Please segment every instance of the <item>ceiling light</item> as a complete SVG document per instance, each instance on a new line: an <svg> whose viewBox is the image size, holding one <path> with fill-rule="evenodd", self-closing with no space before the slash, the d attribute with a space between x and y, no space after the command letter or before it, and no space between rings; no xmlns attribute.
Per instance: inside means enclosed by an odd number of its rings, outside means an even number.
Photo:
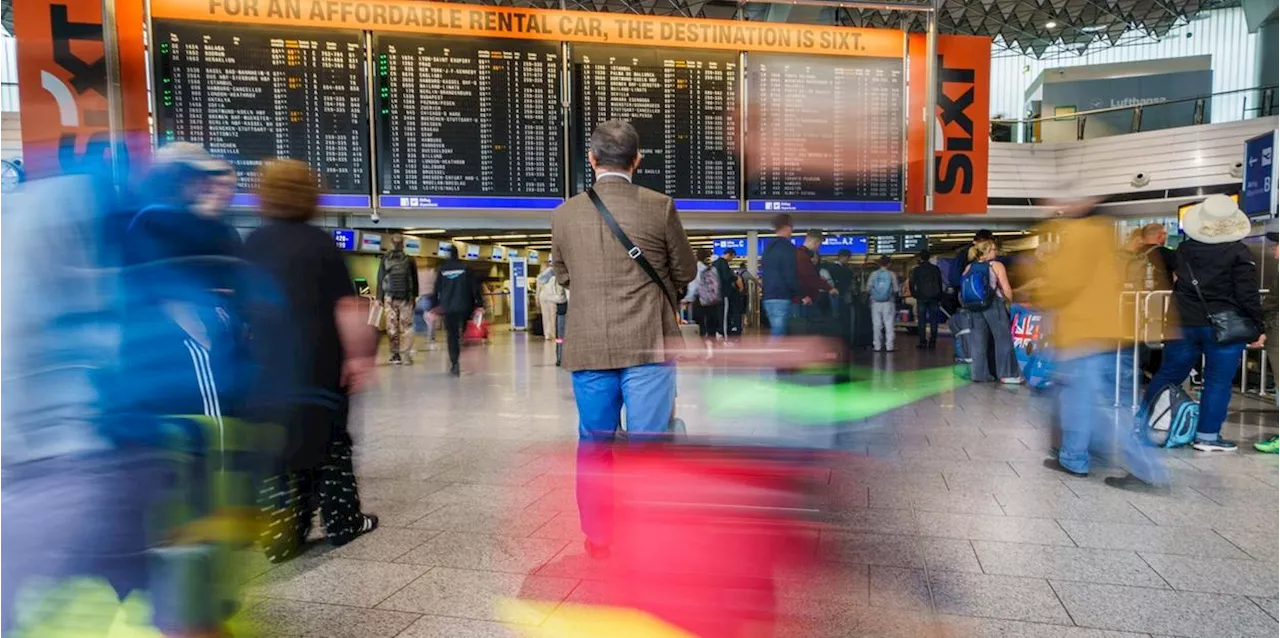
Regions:
<svg viewBox="0 0 1280 638"><path fill-rule="evenodd" d="M409 234L419 235L438 234L447 232L443 229L414 229L412 230L407 230L406 233Z"/></svg>
<svg viewBox="0 0 1280 638"><path fill-rule="evenodd" d="M1057 27L1058 26L1056 22L1054 21L1050 21L1044 24L1046 29L1053 29Z"/></svg>
<svg viewBox="0 0 1280 638"><path fill-rule="evenodd" d="M1087 33L1095 33L1103 31L1107 29L1107 25L1094 25L1081 28L1080 31Z"/></svg>

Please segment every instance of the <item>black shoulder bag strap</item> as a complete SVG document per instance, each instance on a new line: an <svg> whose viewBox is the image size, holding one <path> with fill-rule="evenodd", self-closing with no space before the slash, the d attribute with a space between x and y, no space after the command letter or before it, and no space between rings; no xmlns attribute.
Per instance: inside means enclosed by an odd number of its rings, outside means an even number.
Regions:
<svg viewBox="0 0 1280 638"><path fill-rule="evenodd" d="M617 223L615 219L593 188L589 188L585 191L605 223L627 252L628 257L633 260L662 291L664 297L671 305L673 310L679 307L668 288L651 264L645 257L639 247L635 245Z"/></svg>

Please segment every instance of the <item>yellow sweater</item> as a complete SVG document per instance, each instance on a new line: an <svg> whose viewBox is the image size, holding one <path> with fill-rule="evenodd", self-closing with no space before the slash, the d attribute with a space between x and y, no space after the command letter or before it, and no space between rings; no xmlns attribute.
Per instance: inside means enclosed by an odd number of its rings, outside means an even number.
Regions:
<svg viewBox="0 0 1280 638"><path fill-rule="evenodd" d="M1045 224L1039 231L1045 235L1058 238L1058 245L1039 262L1041 284L1033 292L1033 302L1050 317L1049 336L1054 346L1061 350L1094 350L1111 347L1126 334L1119 311L1123 274L1112 223L1108 218L1096 216L1076 219L1056 220Z"/></svg>

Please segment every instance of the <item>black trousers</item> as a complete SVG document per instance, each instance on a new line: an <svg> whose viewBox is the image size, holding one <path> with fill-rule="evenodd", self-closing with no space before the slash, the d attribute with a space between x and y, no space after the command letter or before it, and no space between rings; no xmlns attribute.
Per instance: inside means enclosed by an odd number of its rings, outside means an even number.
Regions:
<svg viewBox="0 0 1280 638"><path fill-rule="evenodd" d="M725 305L724 301L708 306L703 305L695 300L695 317L699 326L699 336L708 339L712 339L718 334L724 334L724 319Z"/></svg>
<svg viewBox="0 0 1280 638"><path fill-rule="evenodd" d="M472 317L472 313L446 313L444 317L444 322L447 335L447 347L449 359L451 365L456 365L459 360L461 349L461 340L468 321Z"/></svg>
<svg viewBox="0 0 1280 638"><path fill-rule="evenodd" d="M291 472L270 477L264 483L260 493L261 510L266 521L260 540L266 555L273 563L287 560L301 553L310 530L313 514L318 505L327 538L332 541L345 542L354 537L363 525L363 516L352 463L352 448L349 441L336 439L330 444L326 460L313 469Z"/></svg>

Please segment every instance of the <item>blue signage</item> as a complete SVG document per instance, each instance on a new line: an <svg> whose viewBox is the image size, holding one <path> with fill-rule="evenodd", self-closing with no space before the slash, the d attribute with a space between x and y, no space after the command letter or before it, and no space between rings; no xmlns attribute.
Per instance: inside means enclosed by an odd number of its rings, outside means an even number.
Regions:
<svg viewBox="0 0 1280 638"><path fill-rule="evenodd" d="M379 205L384 208L437 209L524 209L547 210L554 209L564 201L562 198L534 197L446 196L401 196L381 195L379 199Z"/></svg>
<svg viewBox="0 0 1280 638"><path fill-rule="evenodd" d="M753 212L838 212L861 213L902 213L902 202L892 201L831 201L809 200L748 200L747 205L747 210Z"/></svg>
<svg viewBox="0 0 1280 638"><path fill-rule="evenodd" d="M527 276L527 265L525 260L517 258L511 261L510 274L511 305L512 315L512 330L526 330L528 323L528 308L529 284Z"/></svg>
<svg viewBox="0 0 1280 638"><path fill-rule="evenodd" d="M369 195L339 194L319 194L317 204L320 208L348 208L352 209L365 208L370 208L372 199ZM257 196L252 193L235 193L229 205L235 207L256 208L258 204Z"/></svg>
<svg viewBox="0 0 1280 638"><path fill-rule="evenodd" d="M842 235L827 235L818 251L820 255L836 256L842 249L848 249L852 255L864 255L868 253L868 238L864 235ZM738 257L747 257L747 240L743 238L732 238L730 239L712 239L712 252L717 255L723 255L727 250L732 249ZM757 254L762 254L769 243L774 238L761 238L758 243ZM797 246L803 245L804 235L794 235L791 241Z"/></svg>
<svg viewBox="0 0 1280 638"><path fill-rule="evenodd" d="M1273 213L1272 208L1274 181L1274 157L1275 131L1246 140L1245 145L1242 209L1247 215L1259 215Z"/></svg>
<svg viewBox="0 0 1280 638"><path fill-rule="evenodd" d="M342 251L354 251L356 248L356 231L348 229L333 229L333 235L334 241L337 248Z"/></svg>

